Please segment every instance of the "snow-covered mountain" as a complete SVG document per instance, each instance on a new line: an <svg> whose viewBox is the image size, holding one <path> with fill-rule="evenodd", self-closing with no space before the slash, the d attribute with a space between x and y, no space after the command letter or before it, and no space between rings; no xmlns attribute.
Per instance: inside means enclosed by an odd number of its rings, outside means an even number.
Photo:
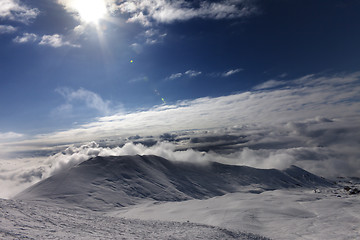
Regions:
<svg viewBox="0 0 360 240"><path fill-rule="evenodd" d="M242 166L226 165L214 162L208 163L195 163L172 161L156 156L151 155L143 156L137 155L132 156L96 157L86 161L68 170L64 171L44 180L20 193L14 198L22 200L51 200L58 203L69 203L94 210L101 210L141 203L145 200L168 201L180 201L194 199L205 199L247 189L251 192L261 192L265 190L304 187L315 188L321 186L332 186L330 182L320 177L314 175L298 167L294 166L282 171L274 169L259 169Z"/></svg>
<svg viewBox="0 0 360 240"><path fill-rule="evenodd" d="M0 200L0 239L32 238L37 239L193 239L263 239L267 237L275 239L355 239L359 236L360 212L358 207L360 202L358 195L350 194L348 188L354 189L359 187L352 182L344 182L344 185L335 184L295 166L284 170L268 169L259 169L242 166L226 165L215 162L199 163L172 161L153 155L137 156L96 157L79 164L42 181L20 193L12 200Z"/></svg>

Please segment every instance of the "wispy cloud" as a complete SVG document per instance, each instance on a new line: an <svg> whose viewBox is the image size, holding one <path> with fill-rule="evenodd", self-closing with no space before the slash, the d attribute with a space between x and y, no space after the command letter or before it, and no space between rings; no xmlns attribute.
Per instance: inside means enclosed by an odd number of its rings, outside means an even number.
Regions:
<svg viewBox="0 0 360 240"><path fill-rule="evenodd" d="M267 81L252 88L255 90L267 89L277 87L283 85L287 84L286 83L285 81L274 80L271 80Z"/></svg>
<svg viewBox="0 0 360 240"><path fill-rule="evenodd" d="M167 35L166 33L162 33L157 29L153 28L149 28L144 31L137 36L138 41L130 45L130 46L134 52L135 51L138 55L139 54L142 52L145 45L152 45L162 43Z"/></svg>
<svg viewBox="0 0 360 240"><path fill-rule="evenodd" d="M45 46L49 46L55 48L64 47L62 46L76 47L80 47L80 45L74 44L68 41L64 40L63 36L58 34L50 35L45 35L41 36L41 37L34 33L23 33L23 35L15 37L13 41L17 43L22 44L30 42L36 42L40 45Z"/></svg>
<svg viewBox="0 0 360 240"><path fill-rule="evenodd" d="M185 76L186 75L190 77L195 77L203 73L201 71L189 70L185 72Z"/></svg>
<svg viewBox="0 0 360 240"><path fill-rule="evenodd" d="M152 45L153 44L161 43L163 40L167 35L166 33L160 33L159 30L152 28L148 29L147 29L144 34L145 38L146 38L145 43L148 44Z"/></svg>
<svg viewBox="0 0 360 240"><path fill-rule="evenodd" d="M129 46L133 49L131 50L135 51L138 55L139 54L143 51L143 46L141 44L137 43L134 43Z"/></svg>
<svg viewBox="0 0 360 240"><path fill-rule="evenodd" d="M13 132L0 132L0 142L6 141L6 142L15 140L19 140L19 139L24 137L24 134Z"/></svg>
<svg viewBox="0 0 360 240"><path fill-rule="evenodd" d="M141 75L141 76L134 78L129 81L129 83L144 82L145 82L149 81L148 77L144 75Z"/></svg>
<svg viewBox="0 0 360 240"><path fill-rule="evenodd" d="M37 8L32 8L25 5L20 2L21 1L15 0L0 0L0 19L2 19L20 22L27 24L29 24L32 20L36 18L40 12Z"/></svg>
<svg viewBox="0 0 360 240"><path fill-rule="evenodd" d="M76 47L80 47L80 45L75 44L71 43L68 41L64 40L62 35L56 34L52 35L45 35L41 37L41 42L40 40L39 45L45 45L50 46L56 48L58 48L64 46Z"/></svg>
<svg viewBox="0 0 360 240"><path fill-rule="evenodd" d="M98 112L102 114L106 114L110 113L110 101L104 100L103 101L102 97L95 93L91 91L81 88L77 90L75 90L68 88L59 88L55 90L55 91L63 96L66 101L67 102L56 109L59 111L68 111L72 110L73 106L73 104L77 101L84 103L87 108L94 109L98 111Z"/></svg>
<svg viewBox="0 0 360 240"><path fill-rule="evenodd" d="M195 77L201 75L202 73L201 71L189 70L188 70L183 73L180 73L182 72L172 74L168 77L164 79L169 80L174 80L178 78L184 77L184 76L192 78L193 77Z"/></svg>
<svg viewBox="0 0 360 240"><path fill-rule="evenodd" d="M129 22L138 22L146 26L150 26L153 22L164 23L170 23L176 21L185 21L194 18L217 19L239 18L250 15L256 12L256 8L248 1L240 0L226 0L215 2L201 1L191 2L183 0L178 1L158 0L129 0L112 4L112 10L114 11L118 10L123 13L131 15L128 19Z"/></svg>
<svg viewBox="0 0 360 240"><path fill-rule="evenodd" d="M13 33L17 31L17 28L9 25L0 25L0 34L6 34Z"/></svg>
<svg viewBox="0 0 360 240"><path fill-rule="evenodd" d="M32 33L23 33L23 35L22 36L18 36L13 39L14 42L22 44L22 43L33 42L37 41L39 38L36 34Z"/></svg>
<svg viewBox="0 0 360 240"><path fill-rule="evenodd" d="M183 76L183 73L175 73L173 74L172 74L168 77L165 79L172 80L179 78Z"/></svg>
<svg viewBox="0 0 360 240"><path fill-rule="evenodd" d="M237 69L232 69L227 71L222 74L223 77L227 77L233 75L242 71L244 69L239 68Z"/></svg>
<svg viewBox="0 0 360 240"><path fill-rule="evenodd" d="M283 73L278 76L280 78L284 78L288 76L288 74L287 73Z"/></svg>
<svg viewBox="0 0 360 240"><path fill-rule="evenodd" d="M73 33L74 31L75 35L79 36L85 33L86 29L86 28L85 26L80 24L81 25L78 25L73 28Z"/></svg>

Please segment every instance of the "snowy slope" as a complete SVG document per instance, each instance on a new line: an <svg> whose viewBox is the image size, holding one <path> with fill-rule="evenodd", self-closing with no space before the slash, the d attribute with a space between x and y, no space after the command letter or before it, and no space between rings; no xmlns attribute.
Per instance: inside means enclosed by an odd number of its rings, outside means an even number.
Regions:
<svg viewBox="0 0 360 240"><path fill-rule="evenodd" d="M171 161L155 156L137 156L96 157L42 181L17 195L16 200L0 200L0 238L9 239L28 238L41 239L198 239L265 239L257 235L243 233L249 232L276 239L356 239L360 234L360 195L352 195L343 187L348 185L352 188L360 187L352 181L336 185L295 166L282 171L273 169L265 170L242 166L225 165L213 162L205 164Z"/></svg>
<svg viewBox="0 0 360 240"><path fill-rule="evenodd" d="M182 239L186 240L191 239L212 239L216 240L231 239L265 240L267 239L256 235L232 231L222 228L191 223L187 223L156 221L132 220L107 216L100 212L89 211L84 209L68 208L63 206L59 206L43 203L28 202L9 200L4 200L0 199L0 239L6 240L15 239L85 239L83 240L95 239Z"/></svg>
<svg viewBox="0 0 360 240"><path fill-rule="evenodd" d="M137 156L97 157L84 162L75 167L44 180L17 195L15 199L31 200L50 199L58 203L67 203L95 210L112 209L113 207L126 206L143 202L145 200L170 201L180 201L192 199L205 199L243 190L245 185L252 192L260 192L267 190L301 187L331 186L331 183L304 170L294 166L283 171L272 169L258 169L242 166L226 165L214 162L205 164L171 161L155 156Z"/></svg>

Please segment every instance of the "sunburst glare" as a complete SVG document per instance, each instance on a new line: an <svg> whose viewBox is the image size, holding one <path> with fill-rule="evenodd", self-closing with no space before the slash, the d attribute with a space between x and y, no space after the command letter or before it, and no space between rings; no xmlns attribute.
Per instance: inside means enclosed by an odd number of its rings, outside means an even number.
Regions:
<svg viewBox="0 0 360 240"><path fill-rule="evenodd" d="M104 0L74 0L72 3L72 7L77 10L82 21L86 22L87 23L93 23L97 24L106 14L107 13L106 4Z"/></svg>

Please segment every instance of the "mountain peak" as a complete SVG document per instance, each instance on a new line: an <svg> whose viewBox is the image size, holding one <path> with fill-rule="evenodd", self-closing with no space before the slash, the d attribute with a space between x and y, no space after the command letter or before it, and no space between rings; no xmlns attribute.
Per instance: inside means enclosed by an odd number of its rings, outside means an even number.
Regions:
<svg viewBox="0 0 360 240"><path fill-rule="evenodd" d="M331 183L298 167L293 166L283 171L272 169L259 169L243 166L228 165L212 162L205 164L187 162L171 161L164 158L152 155L136 155L128 156L94 157L70 169L57 174L34 185L16 196L17 199L38 200L51 200L61 203L69 203L96 210L130 205L149 199L160 201L180 201L192 199L203 199L241 190L245 186L255 185L265 190L286 188L327 186Z"/></svg>

